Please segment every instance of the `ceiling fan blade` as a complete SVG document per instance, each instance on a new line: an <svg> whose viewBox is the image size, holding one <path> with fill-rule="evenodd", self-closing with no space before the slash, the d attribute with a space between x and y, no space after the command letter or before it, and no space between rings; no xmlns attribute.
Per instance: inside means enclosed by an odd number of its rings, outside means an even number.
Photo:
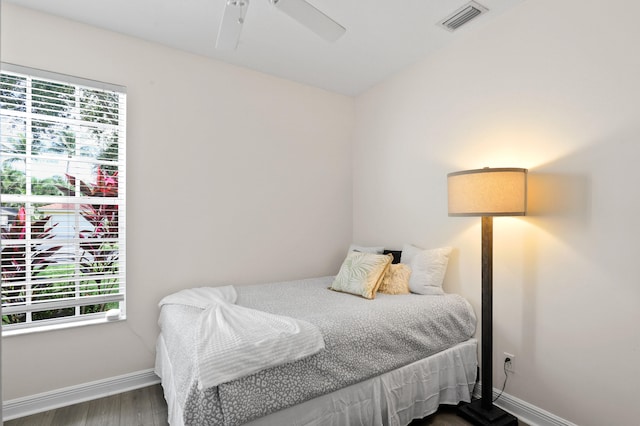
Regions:
<svg viewBox="0 0 640 426"><path fill-rule="evenodd" d="M249 4L249 0L227 0L226 3L224 13L220 24L216 44L216 48L222 50L235 50L239 40L247 9Z"/></svg>
<svg viewBox="0 0 640 426"><path fill-rule="evenodd" d="M346 31L344 27L304 0L271 0L273 5L317 34L328 41L335 41L343 35Z"/></svg>

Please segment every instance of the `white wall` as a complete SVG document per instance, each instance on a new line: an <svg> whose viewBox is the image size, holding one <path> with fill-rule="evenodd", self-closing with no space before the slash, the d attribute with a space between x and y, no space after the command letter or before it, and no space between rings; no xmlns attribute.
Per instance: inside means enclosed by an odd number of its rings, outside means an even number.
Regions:
<svg viewBox="0 0 640 426"><path fill-rule="evenodd" d="M399 247L406 241L429 248L444 245L456 246L445 286L448 291L461 293L471 299L478 313L480 308L480 218L448 218L446 203L446 173L459 170L503 166L524 167L530 169L530 215L522 219L498 217L494 223L494 387L502 385L502 352L515 353L516 374L509 379L506 392L568 420L586 426L637 424L640 410L636 400L640 386L640 296L638 250L640 203L637 170L640 153L640 56L638 52L640 3L633 1L540 0L524 2L472 37L461 36L454 44L357 98L354 155L354 242Z"/></svg>
<svg viewBox="0 0 640 426"><path fill-rule="evenodd" d="M156 45L2 3L2 61L128 86L128 102L127 321L3 339L2 378L6 400L146 369L154 367L157 303L163 296L184 287L209 284L240 284L335 274L352 236L351 138L354 110L352 99Z"/></svg>
<svg viewBox="0 0 640 426"><path fill-rule="evenodd" d="M334 273L351 238L358 243L400 247L405 241L428 247L455 246L445 289L467 295L479 312L480 252L480 219L446 217L446 172L479 167L515 166L530 168L531 215L523 219L501 218L495 220L494 321L496 386L501 383L499 358L504 350L516 354L516 373L509 381L506 392L580 425L635 424L640 410L635 402L640 376L640 295L636 221L640 207L635 169L640 153L640 56L636 53L640 30L635 21L640 6L631 0L597 2L536 0L523 3L471 38L462 36L451 46L356 99L352 194L350 134L354 117L350 99L2 3L1 60L128 86L129 105L128 318L126 322L2 339L3 398L10 399L150 368L153 364L158 299L172 291L192 285L253 282ZM174 79L180 81L180 91L168 91ZM204 194L203 200L191 206L186 203Z"/></svg>

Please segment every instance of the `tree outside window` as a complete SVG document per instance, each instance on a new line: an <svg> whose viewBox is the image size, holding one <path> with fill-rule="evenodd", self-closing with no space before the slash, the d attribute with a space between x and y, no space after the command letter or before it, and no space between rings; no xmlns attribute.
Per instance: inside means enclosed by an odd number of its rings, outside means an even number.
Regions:
<svg viewBox="0 0 640 426"><path fill-rule="evenodd" d="M123 318L126 274L124 210L125 206L125 183L126 95L123 88L95 82L4 64L0 80L0 191L2 220L0 224L2 273L3 332L58 322L80 321L105 317L103 311L119 309Z"/></svg>

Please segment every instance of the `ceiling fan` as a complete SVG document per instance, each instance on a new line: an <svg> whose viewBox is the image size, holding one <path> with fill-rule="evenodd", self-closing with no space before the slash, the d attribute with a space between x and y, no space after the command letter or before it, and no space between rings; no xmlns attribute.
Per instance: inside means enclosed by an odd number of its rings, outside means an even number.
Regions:
<svg viewBox="0 0 640 426"><path fill-rule="evenodd" d="M328 41L335 41L343 35L346 31L344 27L305 0L269 0L271 4L321 37ZM249 4L249 0L226 0L225 10L219 28L216 44L216 48L222 50L236 50L244 20Z"/></svg>

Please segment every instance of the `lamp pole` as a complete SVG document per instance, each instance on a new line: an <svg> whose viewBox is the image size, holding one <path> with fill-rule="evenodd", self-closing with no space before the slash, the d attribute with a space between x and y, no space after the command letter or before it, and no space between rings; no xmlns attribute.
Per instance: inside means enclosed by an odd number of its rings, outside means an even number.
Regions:
<svg viewBox="0 0 640 426"><path fill-rule="evenodd" d="M481 303L482 321L481 327L482 331L482 394L481 398L482 402L482 407L486 410L490 410L492 406L492 379L493 375L492 368L492 358L493 338L492 331L493 317L492 313L493 309L492 305L493 299L493 285L492 281L493 271L493 216L482 216L482 281L482 299Z"/></svg>
<svg viewBox="0 0 640 426"><path fill-rule="evenodd" d="M492 328L493 320L493 285L492 281L493 273L493 216L482 216L482 246L481 250L482 262L482 273L481 326L482 334L481 353L482 357L481 364L482 390L480 399L460 407L459 414L477 426L517 426L518 422L516 417L494 405L493 400L493 354L493 332Z"/></svg>

